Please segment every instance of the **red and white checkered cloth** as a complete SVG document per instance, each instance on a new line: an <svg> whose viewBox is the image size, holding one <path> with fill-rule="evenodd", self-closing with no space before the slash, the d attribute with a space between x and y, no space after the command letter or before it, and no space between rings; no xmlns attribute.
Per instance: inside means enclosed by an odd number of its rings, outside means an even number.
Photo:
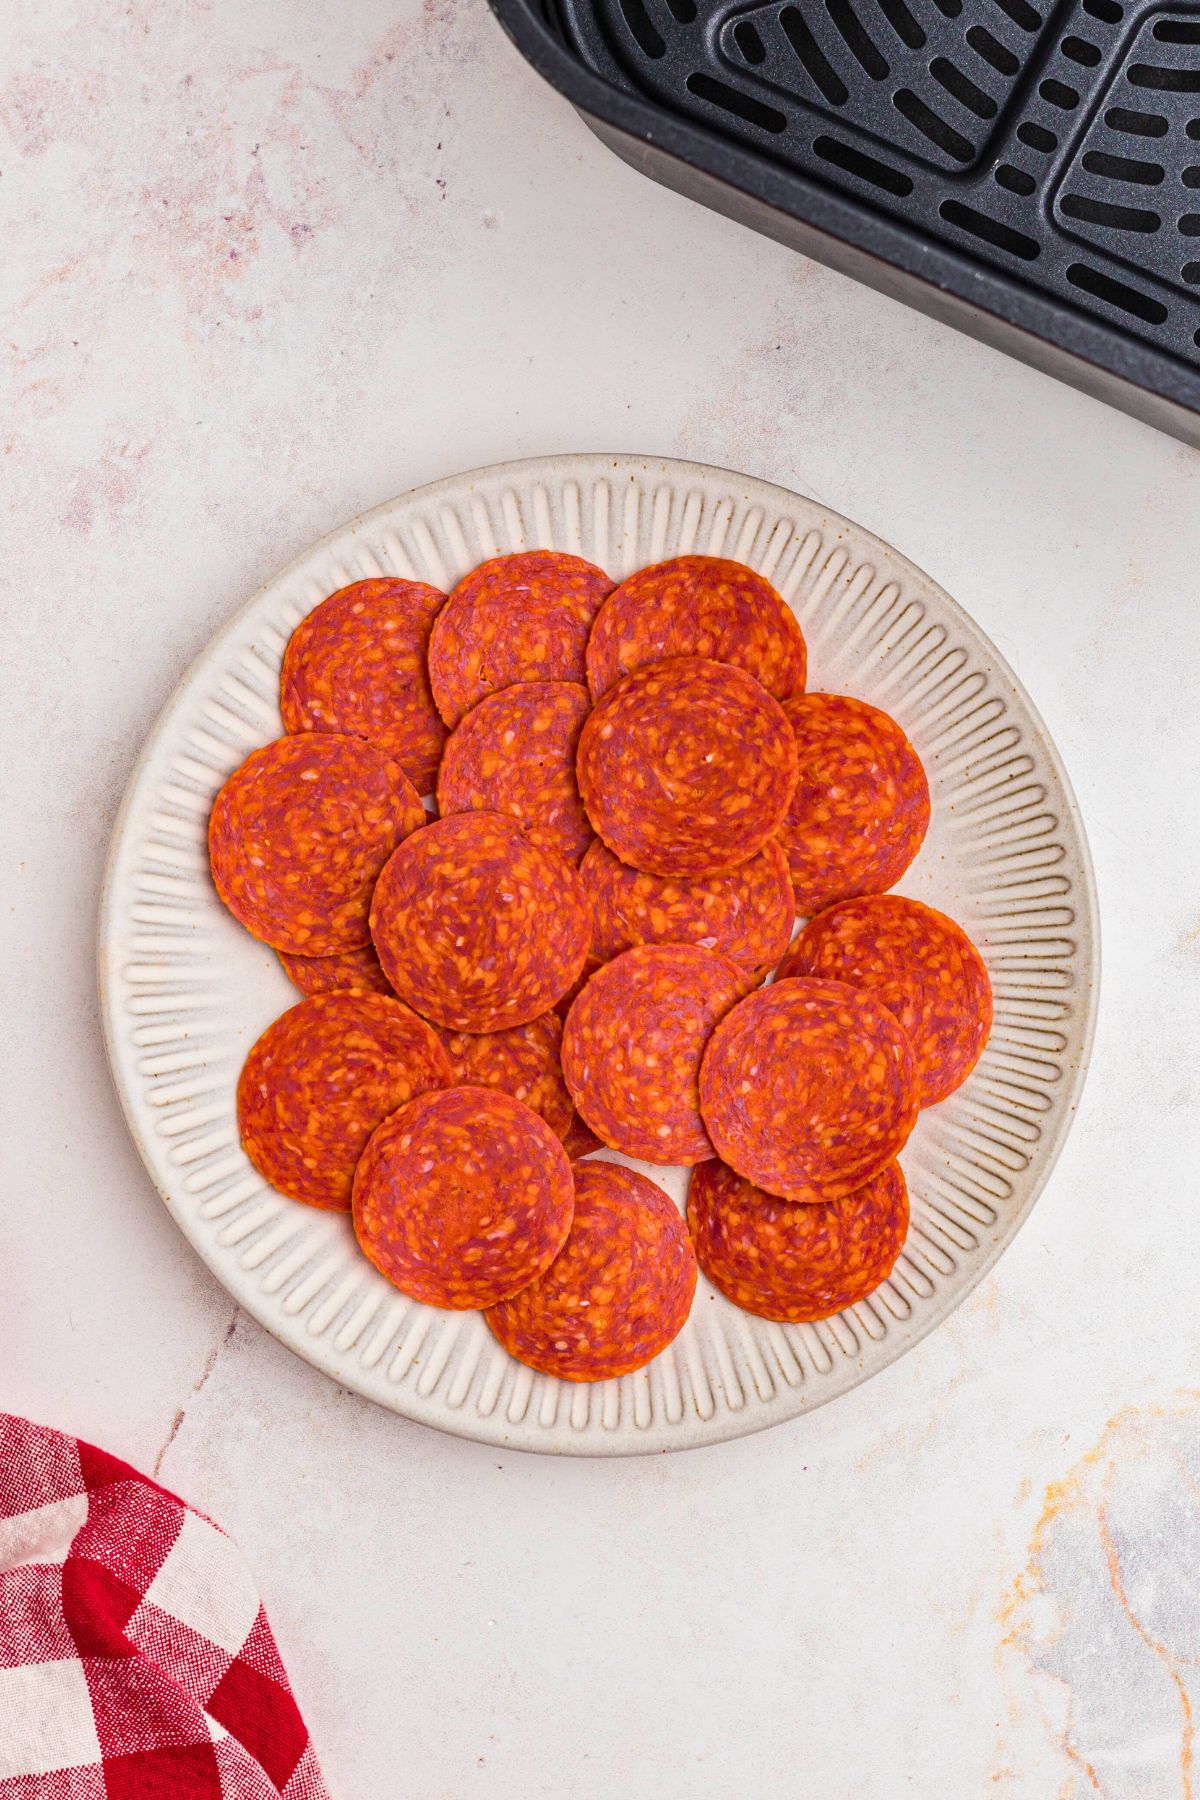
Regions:
<svg viewBox="0 0 1200 1800"><path fill-rule="evenodd" d="M319 1769L250 1575L230 1540L206 1519L129 1466L82 1442L0 1412L0 1800L297 1800L329 1800Z"/></svg>

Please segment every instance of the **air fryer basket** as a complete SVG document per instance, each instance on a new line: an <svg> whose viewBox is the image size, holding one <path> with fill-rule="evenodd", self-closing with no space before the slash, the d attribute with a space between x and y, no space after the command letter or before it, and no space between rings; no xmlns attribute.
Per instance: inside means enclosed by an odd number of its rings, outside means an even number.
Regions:
<svg viewBox="0 0 1200 1800"><path fill-rule="evenodd" d="M650 175L1084 388L1193 443L1200 443L1200 1L1034 0L491 0L492 7L528 58L617 153Z"/></svg>

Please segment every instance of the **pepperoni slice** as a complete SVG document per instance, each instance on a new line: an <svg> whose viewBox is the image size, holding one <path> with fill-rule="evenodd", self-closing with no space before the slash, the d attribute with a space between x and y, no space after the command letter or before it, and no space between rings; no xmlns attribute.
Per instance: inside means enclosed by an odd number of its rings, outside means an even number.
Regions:
<svg viewBox="0 0 1200 1800"><path fill-rule="evenodd" d="M780 966L779 975L813 976L844 981L874 997L897 1018L912 1043L918 1064L921 1106L935 1105L957 1089L976 1066L990 1033L993 1015L991 984L981 955L963 930L949 917L919 902L901 896L885 895L846 900L818 915L803 930Z"/></svg>
<svg viewBox="0 0 1200 1800"><path fill-rule="evenodd" d="M279 959L288 977L303 994L311 995L335 992L349 989L391 995L393 991L384 974L372 943L357 949L327 956L297 956L279 951Z"/></svg>
<svg viewBox="0 0 1200 1800"><path fill-rule="evenodd" d="M439 1307L457 1310L489 1307L526 1287L549 1266L566 1241L574 1211L572 1169L563 1147L545 1122L520 1102L493 1089L463 1086L426 1094L386 1119L370 1139L354 1177L353 1222L361 1249L386 1278L411 1298Z"/></svg>
<svg viewBox="0 0 1200 1800"><path fill-rule="evenodd" d="M270 1025L251 1049L238 1082L237 1107L241 1141L254 1167L281 1193L321 1209L349 1210L354 1168L372 1132L386 1116L428 1090L444 1086L453 1079L450 1063L435 1031L396 999L357 991L306 997Z"/></svg>
<svg viewBox="0 0 1200 1800"><path fill-rule="evenodd" d="M696 1259L685 1227L675 1206L653 1182L623 1166L601 1161L575 1171L575 1216L564 1248L539 1280L486 1312L487 1323L503 1347L518 1361L544 1373L578 1383L616 1378L643 1367L669 1345L687 1320L697 1281Z"/></svg>
<svg viewBox="0 0 1200 1800"><path fill-rule="evenodd" d="M251 934L280 950L303 955L326 955L360 947L369 941L368 911L378 873L397 845L424 824L426 815L414 788L399 765L374 747L349 737L316 732L280 739L253 752L218 791L210 816L208 837L212 878L222 901Z"/></svg>
<svg viewBox="0 0 1200 1800"><path fill-rule="evenodd" d="M508 1030L483 1034L447 1033L442 1037L458 1084L496 1088L521 1101L544 1119L561 1141L566 1139L577 1116L561 1070L562 1022L553 1011Z"/></svg>
<svg viewBox="0 0 1200 1800"><path fill-rule="evenodd" d="M577 1112L573 1112L572 1123L563 1143L569 1158L573 1163L605 1147L602 1142L581 1119Z"/></svg>
<svg viewBox="0 0 1200 1800"><path fill-rule="evenodd" d="M555 1010L561 1020L565 1020L574 1001L601 964L589 951L582 970L577 978L555 1004Z"/></svg>
<svg viewBox="0 0 1200 1800"><path fill-rule="evenodd" d="M588 682L597 698L634 669L674 656L699 656L743 668L780 701L805 691L806 647L799 624L784 600L766 579L741 563L703 555L684 555L638 571L613 591L599 611L587 648Z"/></svg>
<svg viewBox="0 0 1200 1800"><path fill-rule="evenodd" d="M524 1024L550 1009L582 972L590 939L590 914L577 871L552 850L534 843L514 820L495 814L471 812L435 822L403 845L378 879L371 911L371 931L387 978L401 998L438 1025L454 1031L489 1032Z"/></svg>
<svg viewBox="0 0 1200 1800"><path fill-rule="evenodd" d="M628 867L597 839L584 857L580 872L591 905L593 920L592 954L605 961L636 945L652 943L688 943L719 952L748 969L775 966L790 941L795 909L786 857L777 840L769 840L762 850L734 870L722 874L689 878L659 877Z"/></svg>
<svg viewBox="0 0 1200 1800"><path fill-rule="evenodd" d="M281 679L281 707L285 729L290 733L324 731L362 738L397 761L421 794L431 792L447 730L433 702L426 666L426 653L433 622L447 596L427 584L396 578L372 578L347 585L324 600L296 627L285 651Z"/></svg>
<svg viewBox="0 0 1200 1800"><path fill-rule="evenodd" d="M700 1116L697 1080L702 1056L713 1028L745 992L745 972L725 958L692 946L642 946L601 967L570 1010L563 1035L562 1068L576 1107L583 1119L608 1147L656 1164L695 1163L714 1154Z"/></svg>
<svg viewBox="0 0 1200 1800"><path fill-rule="evenodd" d="M687 1219L701 1270L724 1295L745 1311L770 1320L797 1323L828 1318L869 1295L889 1276L905 1240L909 1222L908 1190L899 1164L894 1162L846 1199L802 1206L762 1191L720 1162L712 1161L697 1168L689 1185Z"/></svg>
<svg viewBox="0 0 1200 1800"><path fill-rule="evenodd" d="M622 862L655 875L687 877L716 874L736 867L757 853L782 824L796 783L795 738L779 704L745 671L698 657L676 657L639 668L612 687L598 703L581 732L577 768L580 789L592 827Z"/></svg>
<svg viewBox="0 0 1200 1800"><path fill-rule="evenodd" d="M535 829L538 841L549 843L568 859L577 863L594 838L577 787L575 766L578 738L591 704L586 688L574 683L528 681L492 694L469 713L449 736L437 781L438 808L443 817L471 810L504 813Z"/></svg>
<svg viewBox="0 0 1200 1800"><path fill-rule="evenodd" d="M798 910L807 916L842 898L889 889L900 879L919 851L930 821L930 794L924 768L903 730L888 714L851 696L814 692L787 701L783 707L797 742L799 777L779 839L786 848Z"/></svg>
<svg viewBox="0 0 1200 1800"><path fill-rule="evenodd" d="M444 721L453 729L470 709L493 692L526 681L586 682L585 651L594 617L614 584L604 572L578 556L543 550L502 556L481 564L454 589L435 622L429 648L429 673L434 698Z"/></svg>
<svg viewBox="0 0 1200 1800"><path fill-rule="evenodd" d="M700 1110L716 1153L740 1174L772 1194L798 1203L844 1199L880 1172L899 1152L914 1127L918 1110L918 1076L913 1049L891 1012L870 996L838 980L785 979L751 993L714 1029L700 1072Z"/></svg>

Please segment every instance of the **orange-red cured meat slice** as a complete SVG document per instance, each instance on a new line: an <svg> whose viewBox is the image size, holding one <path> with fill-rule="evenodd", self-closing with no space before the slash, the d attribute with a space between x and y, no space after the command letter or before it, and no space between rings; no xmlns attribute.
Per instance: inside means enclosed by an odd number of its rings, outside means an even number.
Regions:
<svg viewBox="0 0 1200 1800"><path fill-rule="evenodd" d="M312 995L349 990L364 991L392 995L393 991L384 974L372 943L360 948L326 956L298 956L283 952L278 953L280 961L289 978L302 993Z"/></svg>
<svg viewBox="0 0 1200 1800"><path fill-rule="evenodd" d="M631 950L599 969L572 1007L563 1032L562 1067L575 1105L587 1125L611 1148L656 1164L694 1163L714 1154L700 1116L697 1081L702 1055L713 1028L745 992L745 971L725 958L692 946L643 946Z"/></svg>
<svg viewBox="0 0 1200 1800"><path fill-rule="evenodd" d="M429 649L429 672L434 699L445 722L452 727L488 694L524 681L586 682L586 643L597 611L614 584L604 572L578 556L543 550L500 556L477 567L453 591L434 624Z"/></svg>
<svg viewBox="0 0 1200 1800"><path fill-rule="evenodd" d="M588 681L593 695L598 697L636 668L674 656L698 656L742 667L780 701L805 690L806 648L799 624L784 600L766 579L741 563L703 555L684 555L638 571L613 591L599 611L587 646Z"/></svg>
<svg viewBox="0 0 1200 1800"><path fill-rule="evenodd" d="M882 892L899 880L920 850L930 821L930 793L923 765L901 728L889 715L851 696L812 692L786 702L783 708L796 737L799 779L779 837L788 855L798 912L807 916L838 900L858 894Z"/></svg>
<svg viewBox="0 0 1200 1800"><path fill-rule="evenodd" d="M252 1047L239 1078L237 1097L239 1128L244 1149L257 1169L280 1192L311 1205L334 1210L349 1210L354 1168L371 1134L385 1117L427 1091L452 1081L451 1065L435 1031L396 999L356 991L307 997L272 1023Z"/></svg>
<svg viewBox="0 0 1200 1800"><path fill-rule="evenodd" d="M770 1320L797 1323L824 1319L867 1297L889 1276L905 1240L909 1222L907 1187L899 1164L894 1162L846 1199L801 1206L763 1191L720 1162L712 1161L697 1168L688 1187L687 1219L701 1270L716 1287L743 1310Z"/></svg>
<svg viewBox="0 0 1200 1800"><path fill-rule="evenodd" d="M676 1208L652 1181L620 1165L601 1161L575 1171L575 1216L564 1248L540 1279L487 1312L487 1324L513 1358L537 1370L570 1381L589 1382L618 1377L641 1368L666 1348L686 1322L697 1282L696 1260L686 1229Z"/></svg>
<svg viewBox="0 0 1200 1800"><path fill-rule="evenodd" d="M716 1153L740 1174L772 1194L798 1203L843 1199L873 1178L897 1155L913 1129L918 1111L918 1078L913 1048L890 1011L870 996L840 981L787 979L755 991L734 1008L713 1032L700 1072L700 1110Z"/></svg>
<svg viewBox="0 0 1200 1800"><path fill-rule="evenodd" d="M472 812L437 821L409 841L388 863L378 881L371 910L371 931L385 974L400 997L438 1025L454 1031L492 1032L523 1024L551 1009L582 972L590 939L590 911L576 870L553 850L534 843L514 820L500 815Z"/></svg>
<svg viewBox="0 0 1200 1800"><path fill-rule="evenodd" d="M471 810L508 814L536 830L537 841L550 844L569 860L577 862L594 838L577 787L575 764L579 733L592 705L586 689L577 683L530 681L494 693L467 714L447 742L437 781L438 808L443 817Z"/></svg>
<svg viewBox="0 0 1200 1800"><path fill-rule="evenodd" d="M425 655L433 622L447 596L427 584L395 578L372 578L345 586L320 603L295 629L285 651L281 679L281 710L287 732L325 731L363 738L399 762L420 795L431 792L446 732L430 689Z"/></svg>
<svg viewBox="0 0 1200 1800"><path fill-rule="evenodd" d="M539 1114L562 1141L568 1136L576 1113L561 1070L562 1022L554 1012L541 1015L528 1023L492 1034L443 1033L443 1040L454 1070L456 1084L496 1088L512 1096Z"/></svg>
<svg viewBox="0 0 1200 1800"><path fill-rule="evenodd" d="M280 739L253 752L218 791L210 817L208 839L212 874L220 899L252 934L279 950L302 955L327 955L358 948L369 942L368 912L376 878L395 847L425 823L426 815L415 790L398 764L367 743L349 737L315 732Z"/></svg>
<svg viewBox="0 0 1200 1800"><path fill-rule="evenodd" d="M934 1105L956 1090L975 1067L992 1029L993 1004L990 980L980 954L961 927L944 914L912 899L887 894L844 901L813 919L800 934L779 969L780 975L814 976L845 981L875 998L897 1018L913 1045L919 1073L921 1105Z"/></svg>
<svg viewBox="0 0 1200 1800"><path fill-rule="evenodd" d="M369 1141L354 1178L354 1227L363 1252L388 1280L411 1297L438 1307L459 1310L492 1306L530 1284L549 1266L566 1241L573 1215L574 1189L571 1165L559 1140L538 1115L508 1095L493 1089L462 1085L422 1096L383 1122Z"/></svg>
<svg viewBox="0 0 1200 1800"><path fill-rule="evenodd" d="M638 944L688 943L720 953L749 969L775 966L790 940L795 911L786 857L776 839L734 870L715 875L689 878L655 876L629 867L597 839L584 857L580 872L593 912L592 954L605 961Z"/></svg>
<svg viewBox="0 0 1200 1800"><path fill-rule="evenodd" d="M573 1116L572 1123L563 1143L569 1158L573 1163L605 1147L602 1142L575 1112Z"/></svg>
<svg viewBox="0 0 1200 1800"><path fill-rule="evenodd" d="M555 1011L564 1022L571 1007L601 963L589 952L579 976L555 1004Z"/></svg>
<svg viewBox="0 0 1200 1800"><path fill-rule="evenodd" d="M621 861L652 874L687 877L716 874L745 863L780 828L792 796L797 770L794 736L779 704L744 670L696 657L678 657L650 664L625 677L598 702L581 732L577 763L579 786L592 827Z"/></svg>

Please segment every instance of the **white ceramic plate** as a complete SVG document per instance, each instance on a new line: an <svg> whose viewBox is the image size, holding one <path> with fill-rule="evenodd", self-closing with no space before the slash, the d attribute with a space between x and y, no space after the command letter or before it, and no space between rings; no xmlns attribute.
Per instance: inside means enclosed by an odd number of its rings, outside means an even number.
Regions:
<svg viewBox="0 0 1200 1800"><path fill-rule="evenodd" d="M115 831L100 913L100 983L107 1047L122 1104L145 1164L183 1231L231 1296L284 1343L342 1383L411 1418L487 1442L567 1454L658 1452L746 1434L830 1400L887 1365L948 1314L986 1273L1032 1208L1064 1141L1082 1088L1095 1016L1098 968L1096 901L1083 824L1055 748L1012 671L958 605L917 568L859 527L785 490L716 468L630 456L584 455L531 460L455 477L396 500L337 531L268 583L225 627L183 678L136 766ZM282 732L276 692L284 644L299 619L329 592L357 578L397 573L448 588L483 558L530 546L582 553L617 577L669 555L693 550L739 558L771 577L797 612L809 646L811 687L849 691L895 714L922 756L933 786L933 827L901 890L952 913L982 948L996 992L995 1030L975 1074L950 1100L923 1114L902 1160L913 1199L912 1231L892 1277L871 1299L820 1325L780 1326L747 1316L702 1282L685 1332L646 1371L589 1388L538 1376L508 1359L477 1314L445 1313L405 1300L358 1255L349 1222L284 1199L264 1184L237 1143L234 1087L244 1055L264 1026L297 998L272 952L249 937L220 906L207 875L206 822L214 791L251 749ZM645 1169L683 1204L684 1172Z"/></svg>

